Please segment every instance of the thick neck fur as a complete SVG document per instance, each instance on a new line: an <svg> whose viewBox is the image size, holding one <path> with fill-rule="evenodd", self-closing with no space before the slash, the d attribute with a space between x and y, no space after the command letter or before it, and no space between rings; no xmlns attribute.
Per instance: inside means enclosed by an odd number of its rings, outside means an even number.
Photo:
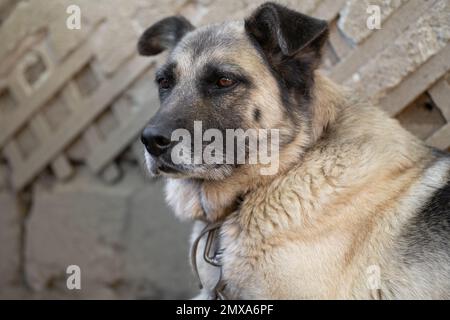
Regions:
<svg viewBox="0 0 450 320"><path fill-rule="evenodd" d="M309 177L318 180L339 176L351 176L346 178L347 183L359 184L363 178L364 172L377 172L381 175L411 167L426 155L425 146L381 111L352 97L341 88L317 72L315 85L311 126L307 138L304 132L300 133L294 141L280 150L280 165L278 173L273 176L260 176L258 166L243 166L235 171L233 175L222 181L203 181L187 179L183 180L167 179L167 199L178 217L185 219L203 220L211 222L223 219L236 209L236 200L251 194L256 189L270 189L271 184L281 184L287 176L310 172L322 172L324 177ZM340 159L340 152L355 155L350 159ZM373 164L377 164L381 168L368 168Z"/></svg>

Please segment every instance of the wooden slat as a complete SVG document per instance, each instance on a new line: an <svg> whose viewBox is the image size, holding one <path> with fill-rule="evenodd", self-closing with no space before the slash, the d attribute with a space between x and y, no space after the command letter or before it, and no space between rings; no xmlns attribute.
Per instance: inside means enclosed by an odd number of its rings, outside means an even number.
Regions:
<svg viewBox="0 0 450 320"><path fill-rule="evenodd" d="M100 173L101 179L105 182L109 184L112 184L117 182L121 177L121 171L118 165L113 162L106 166Z"/></svg>
<svg viewBox="0 0 450 320"><path fill-rule="evenodd" d="M430 7L437 1L408 1L395 11L385 23L382 29L372 32L369 37L346 57L347 58L333 68L330 74L332 79L339 83L343 83L353 75L358 69L369 61L376 54L386 47L386 45L392 43L396 38L400 36L409 25L414 22Z"/></svg>
<svg viewBox="0 0 450 320"><path fill-rule="evenodd" d="M347 0L322 0L312 14L312 16L325 20L330 21L334 20L336 18L340 11L343 7L346 1Z"/></svg>
<svg viewBox="0 0 450 320"><path fill-rule="evenodd" d="M117 72L111 80L102 83L93 95L86 99L80 102L78 112L73 114L64 125L58 128L57 132L44 142L44 145L27 159L27 165L23 167L21 171L15 171L13 177L13 184L16 189L21 189L35 177L39 171L45 168L49 161L54 158L70 143L111 103L141 74L155 61L152 59L135 56L132 60Z"/></svg>
<svg viewBox="0 0 450 320"><path fill-rule="evenodd" d="M148 104L152 104L156 106L155 108L145 107L147 108L142 108L134 115L125 121L122 120L120 127L109 135L106 142L100 145L88 156L87 161L90 168L95 172L102 170L109 160L114 158L122 152L128 145L132 141L133 141L155 112L159 103L158 95L156 90L151 90L149 93Z"/></svg>
<svg viewBox="0 0 450 320"><path fill-rule="evenodd" d="M78 70L90 60L93 55L89 44L85 43L73 54L63 63L54 68L53 73L59 76L53 76L26 100L26 102L20 105L20 112L16 112L9 117L6 117L0 120L0 147L3 146L6 141L11 138L12 135L31 118L38 109L58 92L70 78L74 76Z"/></svg>
<svg viewBox="0 0 450 320"><path fill-rule="evenodd" d="M64 154L59 154L56 158L51 164L52 171L54 172L58 179L63 180L70 178L74 171L68 160ZM49 138L51 134L51 130L47 124L45 120L41 114L38 114L31 120L30 125L33 131L37 136L40 141L45 141Z"/></svg>
<svg viewBox="0 0 450 320"><path fill-rule="evenodd" d="M439 81L431 88L428 91L434 103L438 106L446 120L450 123L450 86L445 77Z"/></svg>
<svg viewBox="0 0 450 320"><path fill-rule="evenodd" d="M66 180L73 176L74 172L75 172L74 169L67 158L64 154L60 154L60 155L56 157L56 159L52 161L51 168L54 173L57 177L58 179L62 180Z"/></svg>
<svg viewBox="0 0 450 320"><path fill-rule="evenodd" d="M91 125L86 131L83 137L89 147L91 153L98 149L101 146L105 144L104 140L103 140L99 131L96 125ZM118 166L113 162L106 165L100 170L95 172L100 175L103 181L110 184L117 182L121 175L121 172Z"/></svg>
<svg viewBox="0 0 450 320"><path fill-rule="evenodd" d="M87 144L90 150L90 152L96 148L103 143L100 132L99 132L97 127L95 125L91 125L85 132L83 136L84 140Z"/></svg>
<svg viewBox="0 0 450 320"><path fill-rule="evenodd" d="M448 45L443 49L439 53L432 57L407 78L398 86L388 93L385 97L380 100L380 106L392 116L396 115L408 105L414 101L418 96L424 92L440 78L450 69L450 45Z"/></svg>
<svg viewBox="0 0 450 320"><path fill-rule="evenodd" d="M434 147L439 148L445 150L449 148L450 146L450 124L447 124L429 138L427 139L427 143Z"/></svg>
<svg viewBox="0 0 450 320"><path fill-rule="evenodd" d="M51 130L50 129L47 125L45 121L45 120L41 114L37 114L30 122L30 126L35 134L37 135L39 141L43 141L47 139L50 135Z"/></svg>
<svg viewBox="0 0 450 320"><path fill-rule="evenodd" d="M352 48L351 46L343 36L335 23L331 25L330 32L330 41L333 48L340 60L344 59L347 55L351 52Z"/></svg>
<svg viewBox="0 0 450 320"><path fill-rule="evenodd" d="M23 162L23 158L18 146L16 142L14 141L9 141L4 147L3 152L5 156L8 160L11 167L13 171L18 170Z"/></svg>

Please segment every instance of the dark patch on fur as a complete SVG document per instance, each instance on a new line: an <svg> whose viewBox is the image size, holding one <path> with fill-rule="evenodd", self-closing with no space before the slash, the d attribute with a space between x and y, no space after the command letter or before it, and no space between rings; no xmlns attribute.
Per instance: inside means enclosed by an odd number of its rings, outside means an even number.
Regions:
<svg viewBox="0 0 450 320"><path fill-rule="evenodd" d="M255 108L253 112L253 118L255 122L259 123L261 119L261 110L259 108Z"/></svg>
<svg viewBox="0 0 450 320"><path fill-rule="evenodd" d="M248 33L252 34L264 50L273 54L277 54L286 57L293 57L303 50L309 47L312 51L319 52L321 49L326 39L326 33L328 29L327 22L303 14L278 4L269 2L260 6L250 17L245 20L245 26Z"/></svg>
<svg viewBox="0 0 450 320"><path fill-rule="evenodd" d="M431 198L423 206L417 214L410 220L401 237L401 242L403 245L401 250L404 263L425 263L436 256L447 256L447 261L450 261L450 175L446 185L440 189L435 191Z"/></svg>
<svg viewBox="0 0 450 320"><path fill-rule="evenodd" d="M298 126L298 117L310 119L312 111L310 109L314 84L314 72L320 64L322 53L322 48L328 38L328 27L326 22L305 15L274 3L266 3L259 7L245 22L245 27L250 40L261 55L277 81L280 91L282 101L289 115L288 119L293 120L294 125Z"/></svg>

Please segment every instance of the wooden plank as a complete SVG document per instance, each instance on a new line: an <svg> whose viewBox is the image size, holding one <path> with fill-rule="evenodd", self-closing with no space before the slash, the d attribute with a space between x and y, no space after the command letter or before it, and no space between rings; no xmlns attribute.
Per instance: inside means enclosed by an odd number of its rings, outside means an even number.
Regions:
<svg viewBox="0 0 450 320"><path fill-rule="evenodd" d="M449 148L450 146L450 122L434 134L429 138L427 139L427 143L432 146L445 150Z"/></svg>
<svg viewBox="0 0 450 320"><path fill-rule="evenodd" d="M101 179L105 182L109 184L111 184L115 183L121 179L122 173L118 165L114 163L111 163L103 169L100 173Z"/></svg>
<svg viewBox="0 0 450 320"><path fill-rule="evenodd" d="M346 1L347 0L324 0L319 3L319 4L317 8L315 9L311 15L318 18L329 21L329 22L335 19L338 15L340 11L343 7Z"/></svg>
<svg viewBox="0 0 450 320"><path fill-rule="evenodd" d="M329 76L338 83L342 83L349 78L362 66L372 59L374 55L383 50L386 46L386 45L391 43L402 34L404 30L412 23L416 21L424 12L436 2L436 1L408 1L395 11L385 23L382 29L372 32L370 36L360 45L353 50L343 61L333 68Z"/></svg>
<svg viewBox="0 0 450 320"><path fill-rule="evenodd" d="M91 125L86 131L84 135L84 139L88 145L91 153L98 149L98 147L103 146L105 143L102 138L100 133L96 125ZM113 162L112 162L102 168L102 170L99 170L95 173L99 174L102 180L108 184L112 184L116 182L120 179L121 175L121 171L117 165Z"/></svg>
<svg viewBox="0 0 450 320"><path fill-rule="evenodd" d="M439 81L431 88L428 91L434 103L438 106L446 120L450 123L450 86L445 77Z"/></svg>
<svg viewBox="0 0 450 320"><path fill-rule="evenodd" d="M39 171L46 167L49 161L54 158L70 143L109 105L140 75L154 62L154 59L135 56L108 81L101 83L99 88L91 96L80 102L78 112L73 114L70 119L49 138L45 141L43 146L27 159L27 165L23 166L22 170L13 172L13 186L17 189L21 189L35 177Z"/></svg>
<svg viewBox="0 0 450 320"><path fill-rule="evenodd" d="M64 154L59 154L53 162L52 160L51 166L52 170L58 179L63 180L70 178L74 171L68 160ZM51 134L51 130L47 124L45 120L41 114L37 114L31 121L30 125L34 132L38 137L39 141L44 141L48 139Z"/></svg>
<svg viewBox="0 0 450 320"><path fill-rule="evenodd" d="M37 114L30 122L30 126L35 134L37 135L39 141L43 141L47 139L50 135L50 129L46 123L45 120L41 114Z"/></svg>
<svg viewBox="0 0 450 320"><path fill-rule="evenodd" d="M341 32L337 26L336 23L333 23L330 28L330 42L335 52L339 58L341 60L345 58L351 51L353 49L352 47L344 37L341 33Z"/></svg>
<svg viewBox="0 0 450 320"><path fill-rule="evenodd" d="M58 74L58 77L53 76L46 82L23 103L19 107L21 112L16 112L9 117L6 117L0 120L0 147L26 123L42 105L50 99L63 87L65 83L77 73L79 69L83 67L93 56L89 43L85 43L63 63L55 67L53 73Z"/></svg>
<svg viewBox="0 0 450 320"><path fill-rule="evenodd" d="M450 69L450 45L448 45L443 49L439 53L432 57L408 77L398 86L391 91L384 97L380 101L380 106L392 116L396 115L408 105L414 101L418 96L424 92L440 78Z"/></svg>
<svg viewBox="0 0 450 320"><path fill-rule="evenodd" d="M147 108L143 107L127 121L123 121L120 127L109 135L106 142L97 146L89 155L87 159L87 162L90 168L95 172L99 172L103 169L110 159L114 158L122 152L140 133L157 109L158 108ZM149 94L149 103L154 103L155 105L159 105L157 90L151 90Z"/></svg>
<svg viewBox="0 0 450 320"><path fill-rule="evenodd" d="M10 77L8 80L8 86L17 102L17 108L20 108L21 104L22 106L25 100L26 102L27 97L26 93L19 80L17 77Z"/></svg>
<svg viewBox="0 0 450 320"><path fill-rule="evenodd" d="M3 153L7 159L11 168L12 168L13 173L16 169L17 171L21 166L23 162L23 158L16 141L12 140L11 140L4 146Z"/></svg>
<svg viewBox="0 0 450 320"><path fill-rule="evenodd" d="M25 92L27 96L31 95L35 92L39 91L43 83L47 82L49 75L53 74L55 66L51 58L52 54L48 45L45 41L38 44L24 56L15 67L14 71L12 75L15 79L17 79L20 85ZM36 58L40 60L43 65L43 69L33 83L29 83L25 71L30 64L31 61L36 61Z"/></svg>
<svg viewBox="0 0 450 320"><path fill-rule="evenodd" d="M60 154L60 155L56 157L56 159L52 161L51 168L54 173L57 177L58 179L62 180L66 180L73 176L74 172L74 170L72 166L65 155L64 154Z"/></svg>
<svg viewBox="0 0 450 320"><path fill-rule="evenodd" d="M126 122L129 118L133 116L132 112L132 108L129 108L129 104L133 102L130 101L129 102L127 98L122 98L113 104L113 105L111 109L113 114L115 118L120 123Z"/></svg>
<svg viewBox="0 0 450 320"><path fill-rule="evenodd" d="M69 81L63 90L62 95L63 98L65 103L70 110L75 112L77 111L79 102L82 98L79 93L79 92L76 87L76 85L73 81Z"/></svg>
<svg viewBox="0 0 450 320"><path fill-rule="evenodd" d="M90 151L91 152L96 148L103 143L100 133L95 125L91 125L85 132L83 136L84 140L87 144Z"/></svg>

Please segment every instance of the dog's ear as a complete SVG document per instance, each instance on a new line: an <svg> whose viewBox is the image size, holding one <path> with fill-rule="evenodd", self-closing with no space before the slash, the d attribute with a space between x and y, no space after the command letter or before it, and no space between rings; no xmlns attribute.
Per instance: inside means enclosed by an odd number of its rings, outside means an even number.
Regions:
<svg viewBox="0 0 450 320"><path fill-rule="evenodd" d="M137 48L139 53L144 56L150 56L158 54L164 50L173 48L185 34L193 30L194 26L185 18L181 16L172 16L157 22L146 30L139 39Z"/></svg>
<svg viewBox="0 0 450 320"><path fill-rule="evenodd" d="M268 2L258 7L252 15L245 20L245 26L247 33L251 35L259 44L268 55L281 53L284 57L292 57L306 49L317 53L317 57L320 58L320 53L322 48L328 37L328 25L326 21L320 20L297 12L275 3Z"/></svg>

